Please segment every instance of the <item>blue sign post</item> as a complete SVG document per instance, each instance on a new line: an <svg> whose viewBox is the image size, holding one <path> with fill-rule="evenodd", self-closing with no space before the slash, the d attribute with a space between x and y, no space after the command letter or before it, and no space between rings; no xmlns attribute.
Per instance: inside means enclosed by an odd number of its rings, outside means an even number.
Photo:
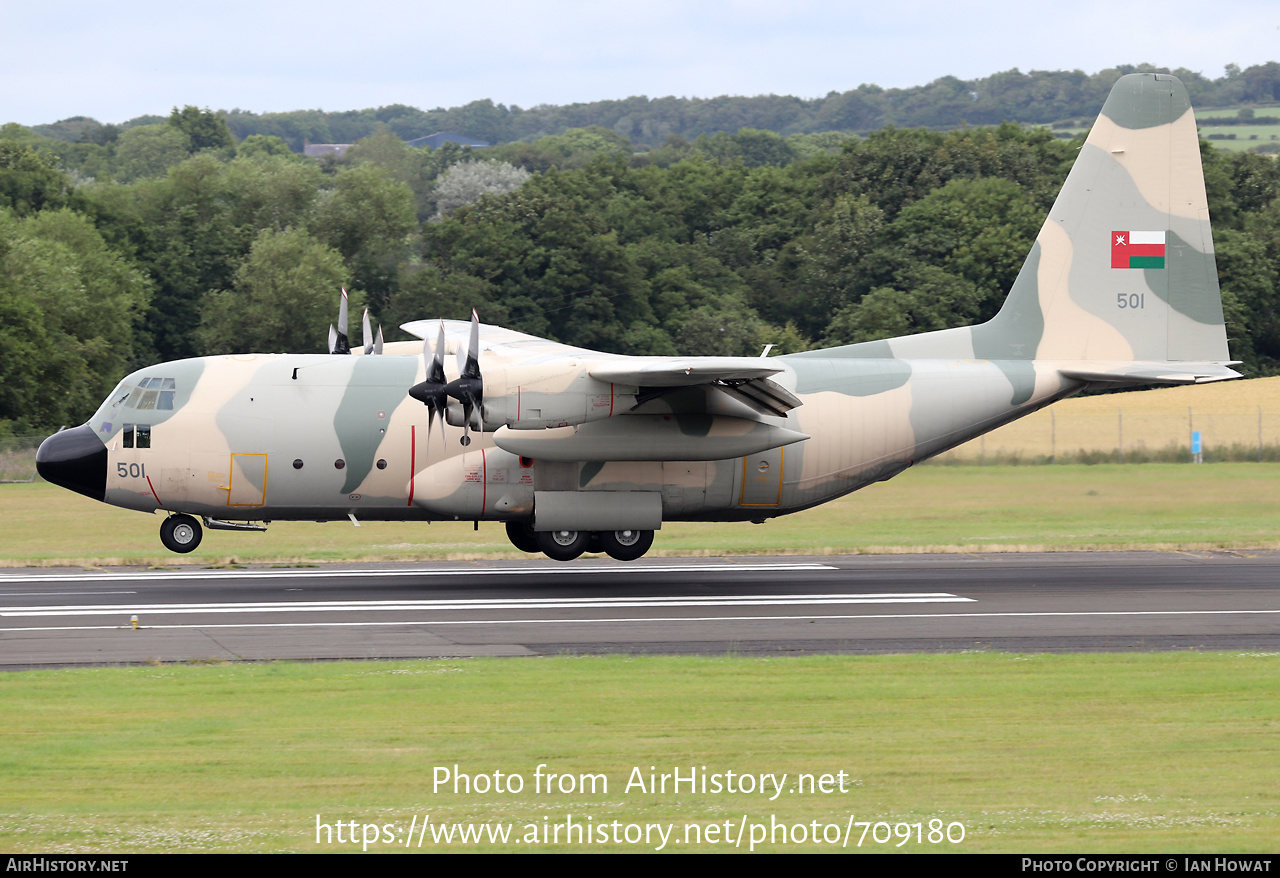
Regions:
<svg viewBox="0 0 1280 878"><path fill-rule="evenodd" d="M1191 454L1193 463L1203 463L1202 452L1201 432L1194 430L1191 434Z"/></svg>

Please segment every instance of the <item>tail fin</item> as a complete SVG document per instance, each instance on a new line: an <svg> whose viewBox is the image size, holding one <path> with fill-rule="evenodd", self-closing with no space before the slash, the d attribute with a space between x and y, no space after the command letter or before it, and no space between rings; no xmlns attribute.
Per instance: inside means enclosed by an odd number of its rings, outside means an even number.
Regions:
<svg viewBox="0 0 1280 878"><path fill-rule="evenodd" d="M1229 358L1195 121L1185 88L1177 78L1163 74L1133 74L1122 77L1113 88L999 314L985 324L850 346L820 353L824 355L914 358L965 357L1002 361L1064 360L1063 373L1086 380L1124 382L1177 382L1237 377L1223 365Z"/></svg>
<svg viewBox="0 0 1280 878"><path fill-rule="evenodd" d="M1134 74L1123 77L1113 88L999 315L988 324L974 328L974 344L989 358L1027 358L1061 360L1222 363L1229 359L1195 120L1185 88L1176 77L1160 74Z"/></svg>

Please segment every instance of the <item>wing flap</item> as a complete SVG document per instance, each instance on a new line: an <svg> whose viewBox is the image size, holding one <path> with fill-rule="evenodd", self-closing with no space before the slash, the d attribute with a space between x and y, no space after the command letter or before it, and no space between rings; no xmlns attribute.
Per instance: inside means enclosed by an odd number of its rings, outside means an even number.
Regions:
<svg viewBox="0 0 1280 878"><path fill-rule="evenodd" d="M690 357L680 358L658 357L629 357L593 365L588 369L592 377L602 381L639 387L670 387L693 386L725 381L744 381L769 377L784 370L780 367L766 365L768 361L760 358L712 357Z"/></svg>

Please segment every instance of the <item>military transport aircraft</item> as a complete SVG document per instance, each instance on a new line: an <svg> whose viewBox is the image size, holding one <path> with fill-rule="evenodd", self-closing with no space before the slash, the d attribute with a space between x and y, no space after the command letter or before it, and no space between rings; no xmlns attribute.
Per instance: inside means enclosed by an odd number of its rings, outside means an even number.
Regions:
<svg viewBox="0 0 1280 878"><path fill-rule="evenodd" d="M627 561L644 555L664 521L760 521L814 506L897 474L910 466L1085 388L1196 383L1232 378L1194 118L1184 86L1171 75L1133 74L1115 85L1000 312L985 324L777 357L637 357L594 352L471 321L419 321L403 326L424 342L370 343L366 322L364 351L348 356L251 354L190 359L150 366L127 377L86 424L48 437L37 453L38 470L45 479L112 505L165 514L160 539L175 553L195 549L205 528L261 530L271 520L502 520L515 547L566 561L593 550ZM342 320L329 347L336 354L350 353Z"/></svg>

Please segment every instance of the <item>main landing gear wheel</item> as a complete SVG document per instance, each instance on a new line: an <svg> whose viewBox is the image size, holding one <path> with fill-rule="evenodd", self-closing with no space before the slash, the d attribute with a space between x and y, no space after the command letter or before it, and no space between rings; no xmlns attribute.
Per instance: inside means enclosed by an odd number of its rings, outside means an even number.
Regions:
<svg viewBox="0 0 1280 878"><path fill-rule="evenodd" d="M649 530L625 530L623 531L601 532L597 534L601 548L611 557L617 560L626 561L636 560L645 554L653 544L654 532Z"/></svg>
<svg viewBox="0 0 1280 878"><path fill-rule="evenodd" d="M539 549L550 558L561 561L571 561L580 556L587 548L590 542L590 532L558 530L537 532L536 536Z"/></svg>
<svg viewBox="0 0 1280 878"><path fill-rule="evenodd" d="M176 553L189 553L199 546L202 538L202 529L198 520L187 514L178 514L166 518L162 524L160 530L161 541L166 548Z"/></svg>
<svg viewBox="0 0 1280 878"><path fill-rule="evenodd" d="M535 554L541 551L537 538L537 534L533 531L530 523L526 521L508 521L505 526L508 538L514 547L523 552Z"/></svg>

